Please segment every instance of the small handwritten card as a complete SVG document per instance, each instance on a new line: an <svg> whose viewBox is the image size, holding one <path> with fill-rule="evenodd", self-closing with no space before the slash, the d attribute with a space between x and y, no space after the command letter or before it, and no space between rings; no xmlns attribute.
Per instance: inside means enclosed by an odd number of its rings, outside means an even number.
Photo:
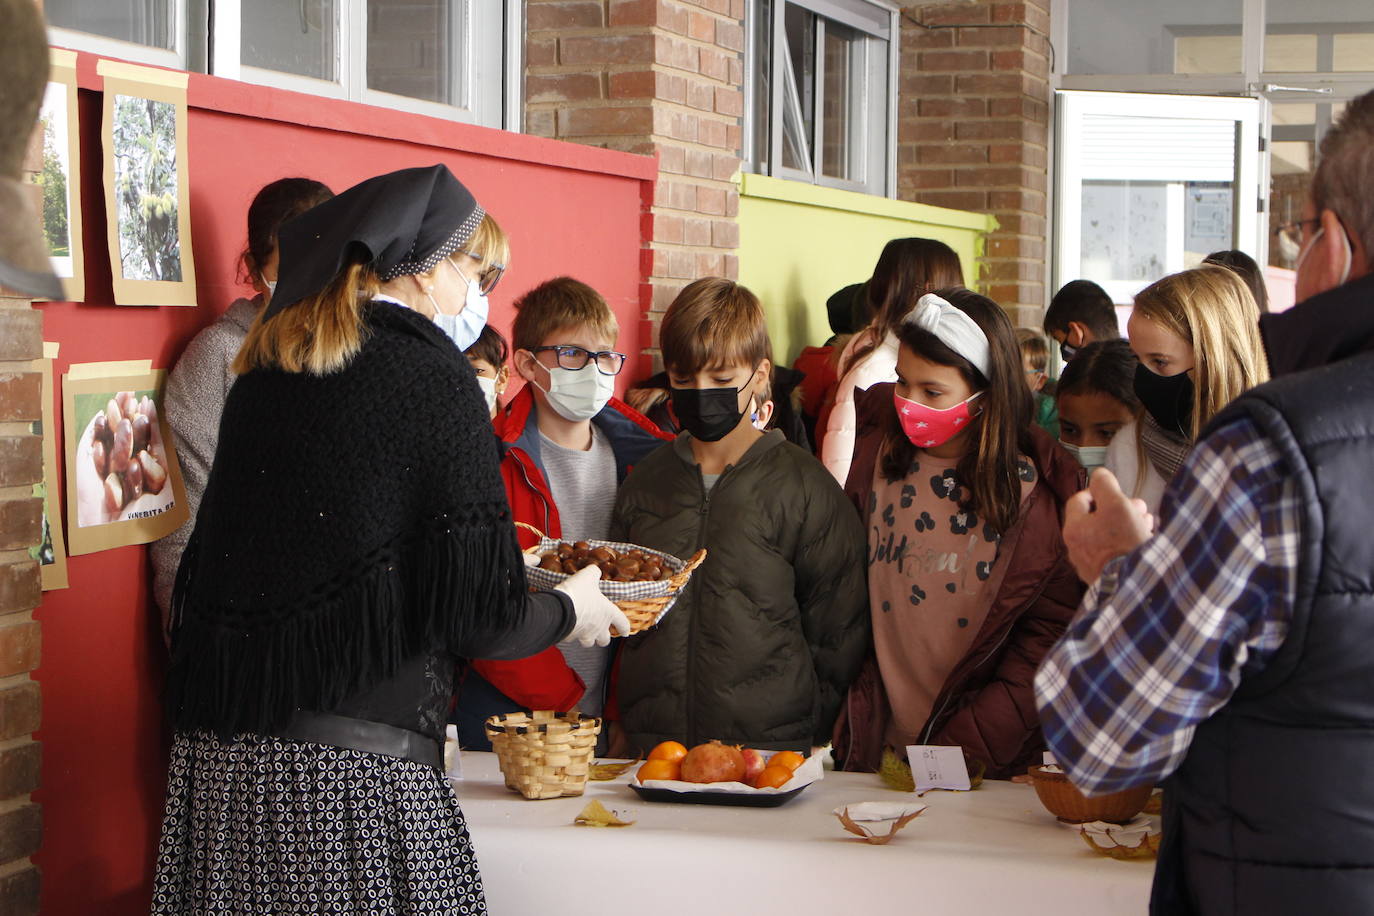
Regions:
<svg viewBox="0 0 1374 916"><path fill-rule="evenodd" d="M907 751L915 785L915 791L919 793L932 789L946 789L966 792L972 788L962 750L959 746L907 746Z"/></svg>

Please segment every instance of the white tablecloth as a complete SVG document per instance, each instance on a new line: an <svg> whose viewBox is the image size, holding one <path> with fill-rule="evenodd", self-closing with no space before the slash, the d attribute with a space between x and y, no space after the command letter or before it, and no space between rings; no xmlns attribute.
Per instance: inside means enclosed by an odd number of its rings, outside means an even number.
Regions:
<svg viewBox="0 0 1374 916"><path fill-rule="evenodd" d="M834 916L891 912L1009 916L1146 913L1154 861L1117 861L1093 854L1074 831L1059 824L1042 808L1031 786L991 781L969 793L933 792L920 799L930 807L886 846L872 846L844 832L831 810L858 801L910 799L886 789L875 775L830 773L780 808L762 809L643 802L627 785L628 775L613 782L589 782L584 796L531 802L504 788L494 754L464 753L464 780L455 784L478 855L492 916L596 914L600 916L664 916L711 911L760 916L777 913ZM638 822L627 828L574 827L571 822L591 798Z"/></svg>

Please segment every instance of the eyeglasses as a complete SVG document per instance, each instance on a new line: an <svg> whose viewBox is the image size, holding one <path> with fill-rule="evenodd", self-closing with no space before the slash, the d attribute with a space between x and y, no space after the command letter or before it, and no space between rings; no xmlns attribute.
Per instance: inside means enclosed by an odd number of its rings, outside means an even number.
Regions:
<svg viewBox="0 0 1374 916"><path fill-rule="evenodd" d="M589 361L594 361L599 372L604 375L615 376L619 374L623 367L626 358L625 354L614 351L590 351L581 347L570 345L531 347L532 354L552 350L556 355L558 366L564 369L575 371L585 368Z"/></svg>
<svg viewBox="0 0 1374 916"><path fill-rule="evenodd" d="M1301 238L1303 231L1303 227L1309 225L1318 226L1321 221L1319 216L1315 218L1303 219L1285 222L1275 225L1272 231L1274 236L1285 235L1291 238Z"/></svg>
<svg viewBox="0 0 1374 916"><path fill-rule="evenodd" d="M484 295L488 295L493 290L500 280L506 268L504 264L493 263L481 271L477 278L480 292ZM462 251L465 255L479 261L484 260L482 255L469 251ZM458 273L462 274L461 268Z"/></svg>

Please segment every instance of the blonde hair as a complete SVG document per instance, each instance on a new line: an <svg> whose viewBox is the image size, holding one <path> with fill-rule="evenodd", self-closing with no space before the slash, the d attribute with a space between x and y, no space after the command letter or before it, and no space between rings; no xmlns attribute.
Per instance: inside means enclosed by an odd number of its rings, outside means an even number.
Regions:
<svg viewBox="0 0 1374 916"><path fill-rule="evenodd" d="M510 257L509 238L489 213L484 215L476 229L460 250L464 253L477 258L481 263L481 270L498 265L504 268L509 265Z"/></svg>
<svg viewBox="0 0 1374 916"><path fill-rule="evenodd" d="M709 369L746 365L756 369L764 360L771 360L771 345L762 308L757 297L748 288L727 279L710 277L697 280L683 288L664 314L660 328L660 346L665 367L675 373L690 375Z"/></svg>
<svg viewBox="0 0 1374 916"><path fill-rule="evenodd" d="M1020 351L1022 355L1037 372L1045 372L1048 366L1049 350L1045 337L1034 330L1029 328L1017 328L1016 335Z"/></svg>
<svg viewBox="0 0 1374 916"><path fill-rule="evenodd" d="M585 328L603 338L614 342L618 334L618 321L604 299L595 289L580 281L565 276L549 280L523 294L514 304L517 313L512 329L512 345L517 350L532 350L543 345L545 340L560 331Z"/></svg>
<svg viewBox="0 0 1374 916"><path fill-rule="evenodd" d="M1191 344L1195 354L1194 399L1190 440L1195 442L1201 429L1229 403L1246 390L1269 380L1267 363L1258 330L1259 311L1253 296L1243 280L1229 269L1217 266L1204 266L1167 276L1138 293L1133 302L1137 313Z"/></svg>
<svg viewBox="0 0 1374 916"><path fill-rule="evenodd" d="M369 264L354 262L349 264L320 292L282 310L268 320L264 320L265 309L258 313L232 366L234 373L243 374L257 368L273 368L288 372L323 375L342 370L362 347L365 337L362 309L380 290L382 282ZM484 215L477 228L461 250L479 259L484 269L495 264L505 265L509 258L509 241L491 215Z"/></svg>
<svg viewBox="0 0 1374 916"><path fill-rule="evenodd" d="M382 282L366 264L354 263L347 266L324 290L265 319L266 310L259 311L233 364L234 372L241 374L260 368L276 368L287 372L323 375L341 370L361 348L363 341L362 308L380 288Z"/></svg>

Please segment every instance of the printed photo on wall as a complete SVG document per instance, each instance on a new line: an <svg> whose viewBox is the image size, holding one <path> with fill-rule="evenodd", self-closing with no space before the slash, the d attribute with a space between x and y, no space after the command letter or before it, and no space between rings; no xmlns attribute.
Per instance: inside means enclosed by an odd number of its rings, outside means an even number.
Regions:
<svg viewBox="0 0 1374 916"><path fill-rule="evenodd" d="M34 485L33 494L43 500L43 539L41 544L30 549L31 556L39 562L42 590L68 588L67 558L58 493L57 459L53 365L59 351L59 345L54 342L44 342L44 357L42 361L42 419L32 424L33 434L42 437L43 481Z"/></svg>
<svg viewBox="0 0 1374 916"><path fill-rule="evenodd" d="M75 555L154 540L179 527L188 517L185 491L169 431L162 417L162 399L166 370L149 370L146 364L76 364L63 378L66 461L68 536L70 554Z"/></svg>
<svg viewBox="0 0 1374 916"><path fill-rule="evenodd" d="M187 135L186 74L143 67L101 59L96 71L104 77L103 147L108 233L115 303L122 305L195 305L195 282L190 233Z"/></svg>
<svg viewBox="0 0 1374 916"><path fill-rule="evenodd" d="M35 180L42 189L42 219L53 271L60 278L67 301L81 301L84 297L84 267L80 195L80 153L75 65L76 52L51 48L51 75L44 96L39 118L42 131L42 166Z"/></svg>

